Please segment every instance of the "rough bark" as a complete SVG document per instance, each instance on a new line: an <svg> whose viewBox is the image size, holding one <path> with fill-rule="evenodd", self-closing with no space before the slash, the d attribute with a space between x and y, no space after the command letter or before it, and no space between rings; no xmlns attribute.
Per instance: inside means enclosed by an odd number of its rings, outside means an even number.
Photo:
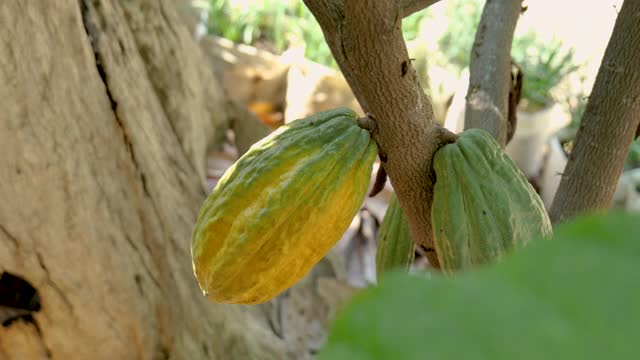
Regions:
<svg viewBox="0 0 640 360"><path fill-rule="evenodd" d="M0 274L12 274L28 281L36 290L40 306L28 315L4 320L0 330L0 359L280 359L287 358L284 342L255 311L246 307L217 305L205 301L193 278L189 250L191 228L204 195L201 164L208 141L225 127L216 113L215 83L194 43L189 43L187 30L174 22L176 11L163 1L98 1L59 0L53 1L4 1L0 7L0 110L0 173L4 174L0 187Z"/></svg>
<svg viewBox="0 0 640 360"><path fill-rule="evenodd" d="M574 145L551 208L550 215L553 223L559 223L580 214L609 208L631 143L640 121L640 62L637 57L640 52L640 1L625 1L621 8L608 45L576 137Z"/></svg>
<svg viewBox="0 0 640 360"><path fill-rule="evenodd" d="M184 56L198 52L198 45L191 41L192 35L182 24L175 9L175 0L138 0L121 2L124 18L135 40L134 44L145 65L145 69L164 112L200 177L204 179L206 175L206 154L212 144L218 144L224 133L215 129L222 127L226 120L225 104L222 92L218 87L211 85L216 83L202 56ZM106 13L108 6L101 12L102 21L94 21L95 30L108 37L117 30L105 26L116 13ZM187 4L181 3L181 8ZM100 46L107 43L96 44Z"/></svg>
<svg viewBox="0 0 640 360"><path fill-rule="evenodd" d="M522 0L488 0L485 4L472 49L470 59L470 77L465 114L465 129L476 128L483 128L493 135L503 148L506 144L509 95L511 80L511 48L515 27L521 11Z"/></svg>
<svg viewBox="0 0 640 360"><path fill-rule="evenodd" d="M401 31L402 10L394 0L336 1L304 0L306 4L320 24L327 42L348 83L363 109L377 124L371 133L379 146L379 152L385 168L409 221L413 236L418 245L428 250L433 250L431 220L430 216L434 180L431 173L431 160L439 140L440 132L434 122L431 104L420 85L408 55ZM432 264L437 264L436 254L430 251Z"/></svg>
<svg viewBox="0 0 640 360"><path fill-rule="evenodd" d="M201 9L194 6L195 1L189 0L171 0L178 13L182 19L182 23L187 27L187 32L197 38L197 30L201 22L206 15L206 9Z"/></svg>

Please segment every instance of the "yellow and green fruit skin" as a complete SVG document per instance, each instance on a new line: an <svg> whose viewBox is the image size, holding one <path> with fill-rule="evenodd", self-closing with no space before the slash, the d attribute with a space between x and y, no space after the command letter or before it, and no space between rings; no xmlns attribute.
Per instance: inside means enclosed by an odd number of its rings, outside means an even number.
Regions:
<svg viewBox="0 0 640 360"><path fill-rule="evenodd" d="M256 304L266 302L290 287L309 272L341 237L358 211L365 197L378 148L368 132L357 125L357 115L349 109L340 108L316 114L282 127L256 144L230 168L226 172L203 204L193 231L191 249L194 272L201 289L210 300L219 303Z"/></svg>
<svg viewBox="0 0 640 360"><path fill-rule="evenodd" d="M496 261L513 249L523 246L529 241L539 236L551 236L552 228L548 215L539 196L524 175L489 133L481 129L468 129L461 134L456 142L444 146L435 153L433 163L436 179L432 209L432 219L434 234L434 242L440 265L445 272L470 269L475 266Z"/></svg>
<svg viewBox="0 0 640 360"><path fill-rule="evenodd" d="M414 243L407 220L394 192L389 202L388 207L380 227L376 255L376 270L378 277L386 272L393 271L409 271L411 265L414 259Z"/></svg>

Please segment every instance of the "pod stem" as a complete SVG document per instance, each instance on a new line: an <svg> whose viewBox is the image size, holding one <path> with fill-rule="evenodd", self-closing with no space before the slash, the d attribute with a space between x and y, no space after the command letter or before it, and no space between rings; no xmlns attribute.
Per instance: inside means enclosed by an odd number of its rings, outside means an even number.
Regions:
<svg viewBox="0 0 640 360"><path fill-rule="evenodd" d="M452 143L456 142L459 136L454 133L443 127L437 127L438 144L437 149L439 149L443 146Z"/></svg>

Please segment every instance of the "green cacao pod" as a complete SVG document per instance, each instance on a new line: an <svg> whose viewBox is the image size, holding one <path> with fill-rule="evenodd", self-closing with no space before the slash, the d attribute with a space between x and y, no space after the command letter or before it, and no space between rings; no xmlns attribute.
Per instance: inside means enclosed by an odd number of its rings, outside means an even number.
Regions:
<svg viewBox="0 0 640 360"><path fill-rule="evenodd" d="M391 198L380 228L377 246L376 261L376 268L378 276L386 271L395 270L401 270L408 271L414 259L414 242L411 236L409 226L405 216L394 192Z"/></svg>
<svg viewBox="0 0 640 360"><path fill-rule="evenodd" d="M463 132L455 143L445 145L435 153L433 162L436 178L432 211L432 220L434 232L434 241L441 267L445 271L463 270L477 265L495 261L512 249L524 245L529 241L539 236L549 236L552 231L550 220L539 196L522 173L489 133L481 129L470 129Z"/></svg>
<svg viewBox="0 0 640 360"><path fill-rule="evenodd" d="M250 148L223 176L203 204L193 231L191 251L195 275L202 290L210 300L222 303L256 304L268 301L291 286L309 272L341 237L358 211L365 196L378 148L367 131L358 127L356 114L348 109L335 109L293 122L279 129Z"/></svg>

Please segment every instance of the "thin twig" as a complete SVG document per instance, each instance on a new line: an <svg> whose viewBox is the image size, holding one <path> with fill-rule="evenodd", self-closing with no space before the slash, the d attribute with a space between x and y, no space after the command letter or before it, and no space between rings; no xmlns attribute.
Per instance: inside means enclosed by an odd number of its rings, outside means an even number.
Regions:
<svg viewBox="0 0 640 360"><path fill-rule="evenodd" d="M517 64L513 63L513 67L511 77L511 84L509 93L508 116L506 144L510 142L516 130L517 124L517 109L521 99L524 75L521 69Z"/></svg>
<svg viewBox="0 0 640 360"><path fill-rule="evenodd" d="M370 197L374 197L375 196L383 190L385 186L387 178L387 175L383 165L381 163L376 174L376 178L373 186L368 196Z"/></svg>

